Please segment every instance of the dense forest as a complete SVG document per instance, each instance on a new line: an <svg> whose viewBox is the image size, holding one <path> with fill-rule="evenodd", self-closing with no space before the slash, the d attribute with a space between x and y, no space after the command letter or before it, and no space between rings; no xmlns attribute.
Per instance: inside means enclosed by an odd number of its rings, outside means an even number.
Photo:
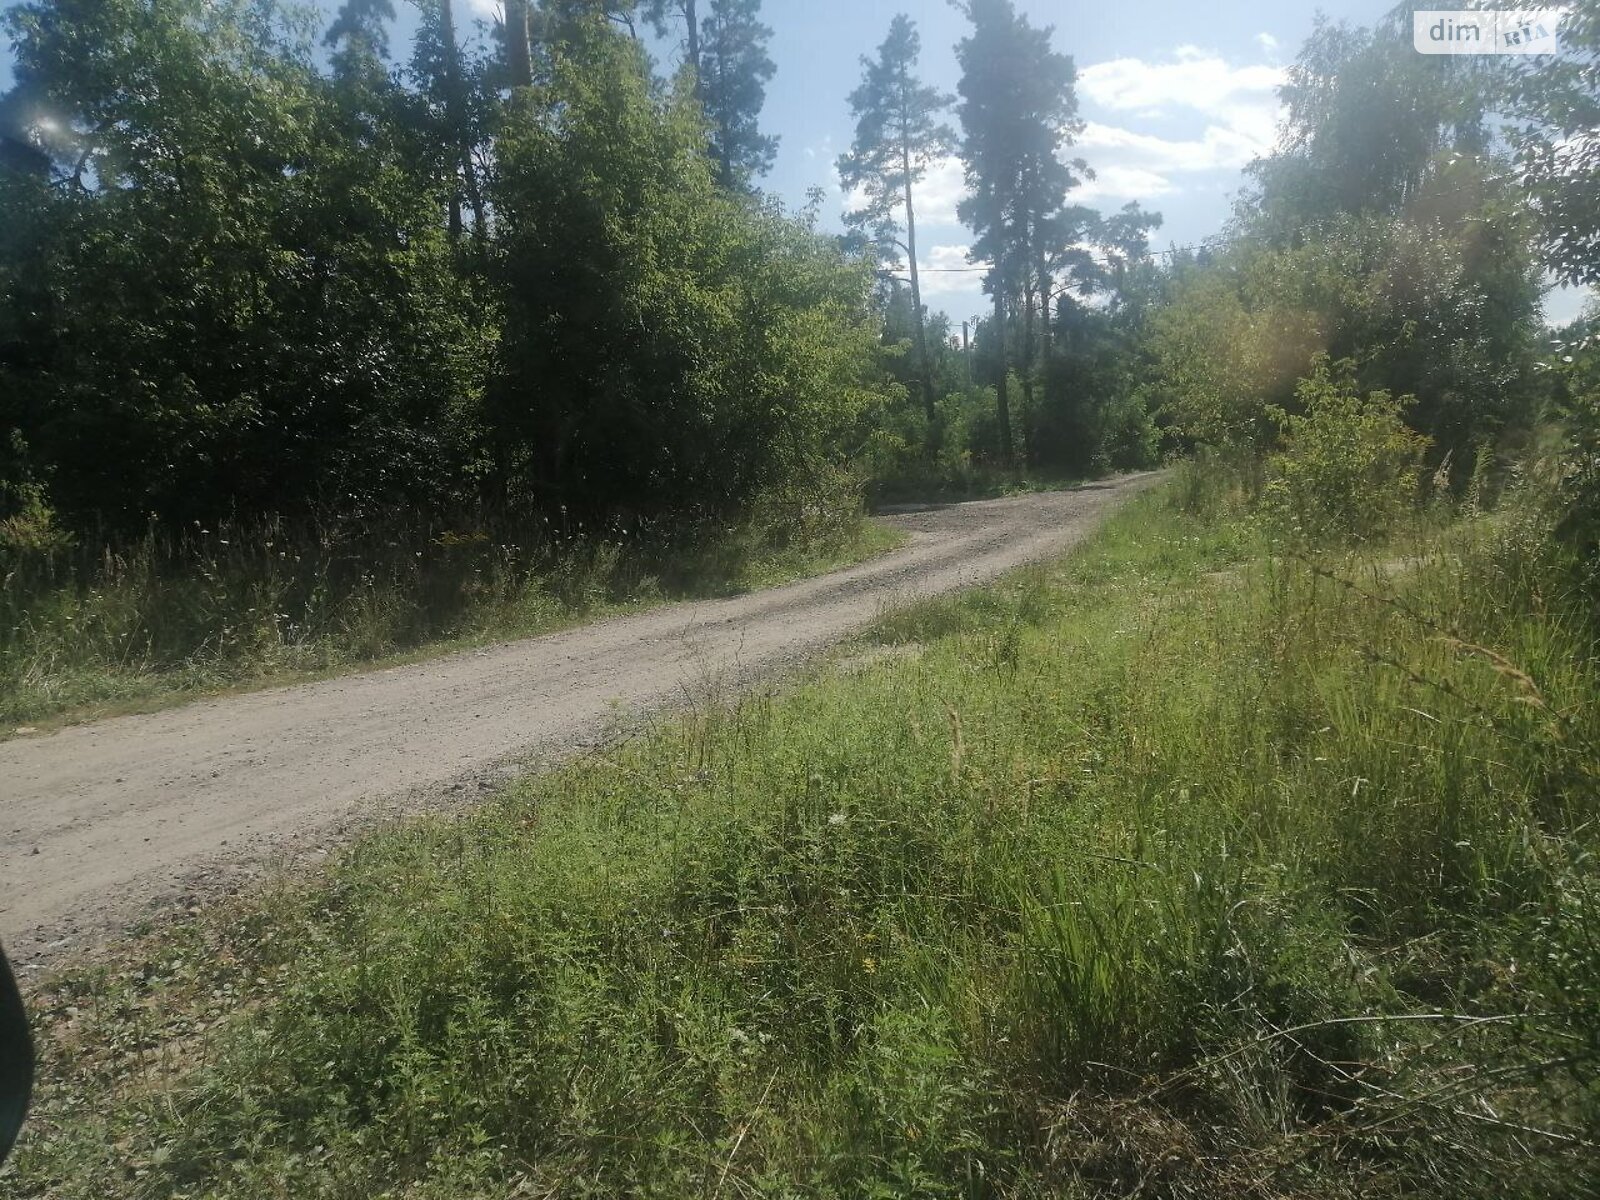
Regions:
<svg viewBox="0 0 1600 1200"><path fill-rule="evenodd" d="M819 228L822 199L794 214L758 188L777 146L759 123L771 62L757 0L511 4L486 40L465 38L451 0L425 3L412 45L391 46L388 0L350 0L330 18L279 3L51 3L11 8L17 84L5 97L4 228L0 233L0 499L8 543L114 537L242 519L569 517L598 527L657 517L733 517L770 494L839 495L838 482L948 477L982 463L1074 472L1149 464L1173 449L1263 440L1317 355L1350 366L1357 387L1410 397L1409 420L1439 455L1463 456L1539 415L1540 239L1568 279L1592 278L1593 221L1570 131L1583 129L1587 69L1496 74L1414 54L1402 41L1404 11L1379 31L1323 24L1294 65L1278 152L1256 163L1231 228L1211 245L1150 253L1160 216L1133 205L1107 216L1071 199L1093 166L1069 155L1078 128L1074 62L1004 0L972 0L958 97L918 79L919 33L897 17L849 100L858 125L839 177L861 203L842 238ZM994 310L967 357L951 349L949 320L922 305L916 248L915 191L930 163L954 151L965 165L969 193L961 208ZM640 30L684 38L673 78L656 73ZM1493 117L1515 112L1515 145Z"/></svg>
<svg viewBox="0 0 1600 1200"><path fill-rule="evenodd" d="M1214 247L1150 257L1159 216L1132 206L1107 217L1070 200L1091 165L1067 158L1077 125L1073 61L1005 3L973 3L959 98L921 84L915 24L897 18L850 101L859 123L840 177L867 200L844 239L819 232L817 208L788 214L756 185L775 148L758 123L770 61L754 0L689 7L685 67L671 80L654 74L637 25L677 13L575 3L512 7L483 54L465 48L451 3L427 5L413 46L389 47L390 4L351 0L324 28L311 11L261 4L29 4L10 10L18 83L6 97L3 363L7 442L0 480L7 517L27 514L76 534L215 521L227 516L477 509L594 516L737 511L757 496L843 467L883 474L969 458L1073 468L1147 463L1184 438L1218 442L1285 397L1313 354L1361 361L1361 383L1416 397L1418 429L1458 453L1525 413L1539 290L1529 206L1487 124L1499 83L1412 54L1395 39L1326 25L1303 51L1291 86L1281 151L1258 164L1234 226ZM915 187L931 161L954 150L966 165L970 194L962 207L996 312L981 329L970 386L943 319L921 305L915 249ZM1403 101L1419 116L1395 146L1375 108ZM1244 371L1257 394L1222 396L1216 382ZM1523 89L1514 100L1535 112L1558 101Z"/></svg>
<svg viewBox="0 0 1600 1200"><path fill-rule="evenodd" d="M976 4L956 135L956 100L918 82L916 27L898 18L850 100L859 124L839 174L864 201L842 237L821 229L821 194L798 213L759 191L777 144L761 127L770 33L755 1L510 4L503 20L471 36L451 0L423 4L412 45L391 44L392 4L352 0L334 14L274 2L49 3L10 8L16 84L0 103L5 155L0 174L0 551L8 560L0 653L17 717L172 685L187 686L368 658L437 639L542 629L557 611L762 575L750 562L857 553L861 492L984 489L1035 464L1059 475L1153 462L1161 449L1143 370L1125 367L1158 286L1144 237L1160 220L1133 207L1108 218L1067 202L1081 169L1061 165L1074 130L1073 64L1006 4ZM968 162L1002 338L981 330L969 355L951 348L947 320L919 304L914 191L934 158L959 149ZM652 28L680 69L663 78L641 35ZM1014 95L1005 84L1020 54L1037 89Z"/></svg>
<svg viewBox="0 0 1600 1200"><path fill-rule="evenodd" d="M451 4L427 5L413 46L389 47L390 4L352 0L323 28L312 11L263 4L24 5L10 11L19 82L6 99L4 384L7 451L0 477L7 518L27 520L32 535L103 536L261 516L355 520L387 513L570 516L594 523L739 513L762 495L800 487L833 494L833 475L887 454L911 470L941 450L1007 462L1017 453L1086 465L1108 441L1121 459L1148 457L1154 445L1137 427L1104 439L1064 397L1007 420L1008 371L1030 398L1047 360L1052 299L1115 290L1110 270L1081 247L1101 234L1134 267L1153 219L1127 213L1109 222L1065 202L1075 177L1057 158L1072 129L1072 63L1002 5L974 9L964 150L986 195L972 214L993 246L1017 364L986 364L1000 402L967 430L944 418L960 385L943 337L936 363L912 272L910 308L892 271L902 224L915 244L909 194L931 157L954 147L949 98L921 89L907 121L894 81L915 78L917 32L900 19L854 101L861 121L845 175L874 198L856 224L871 237L833 238L755 189L776 143L759 130L768 33L752 0L711 3L699 27L696 12L514 4L483 55L466 49ZM685 67L671 80L654 75L635 22L687 23ZM1039 96L1007 96L999 75L1016 54L1032 56Z"/></svg>

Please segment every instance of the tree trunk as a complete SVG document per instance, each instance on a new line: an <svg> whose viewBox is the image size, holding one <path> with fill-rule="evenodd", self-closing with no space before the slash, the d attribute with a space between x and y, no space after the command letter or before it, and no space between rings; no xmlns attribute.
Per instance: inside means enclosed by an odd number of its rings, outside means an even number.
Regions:
<svg viewBox="0 0 1600 1200"><path fill-rule="evenodd" d="M1028 422L1034 411L1034 371L1035 365L1034 344L1035 304L1037 297L1036 281L1030 270L1024 291L1022 363L1023 412L1022 416L1024 449L1026 455L1028 448Z"/></svg>
<svg viewBox="0 0 1600 1200"><path fill-rule="evenodd" d="M718 158L720 167L722 185L730 190L734 190L735 182L732 161L731 123L726 108L730 104L728 84L726 77L726 55L718 55L714 64L718 77L718 109L711 117L718 132L719 152ZM696 73L697 82L700 76Z"/></svg>
<svg viewBox="0 0 1600 1200"><path fill-rule="evenodd" d="M902 104L901 153L904 178L904 198L906 213L907 251L910 264L910 278L923 401L929 426L928 435L930 449L933 444L933 425L936 418L936 410L924 316L921 299L916 236L916 227L912 193L911 168L906 90L906 81L902 79Z"/></svg>
<svg viewBox="0 0 1600 1200"><path fill-rule="evenodd" d="M1010 415L1007 380L1008 368L1006 341L1005 308L1004 290L1002 282L997 279L995 285L994 301L997 341L997 354L998 374L996 386L998 418L1002 464L1010 468L1013 459Z"/></svg>
<svg viewBox="0 0 1600 1200"><path fill-rule="evenodd" d="M1053 337L1053 316L1051 306L1053 295L1053 281L1047 273L1042 275L1041 290L1042 305L1041 309L1040 356L1044 369L1048 374Z"/></svg>
<svg viewBox="0 0 1600 1200"><path fill-rule="evenodd" d="M461 149L463 169L468 204L472 211L474 222L473 237L479 252L486 250L488 235L486 205L473 159L470 139L464 139Z"/></svg>
<svg viewBox="0 0 1600 1200"><path fill-rule="evenodd" d="M464 97L453 12L453 0L440 0L445 59L447 120L458 157L458 166L474 221L473 238L480 251L485 246L487 235L485 206L472 155L472 137L466 126ZM451 201L450 232L453 240L458 239L461 231L462 217L459 199L453 196Z"/></svg>
<svg viewBox="0 0 1600 1200"><path fill-rule="evenodd" d="M532 83L532 70L530 36L529 0L505 0L510 80L513 87L530 87Z"/></svg>
<svg viewBox="0 0 1600 1200"><path fill-rule="evenodd" d="M693 72L693 90L696 97L703 100L701 80L701 62L699 32L697 13L697 0L682 0L683 11L685 18L689 65Z"/></svg>
<svg viewBox="0 0 1600 1200"><path fill-rule="evenodd" d="M1040 300L1040 327L1038 345L1038 371L1042 402L1047 406L1050 402L1049 383L1054 332L1052 302L1054 291L1054 280L1042 258L1038 264L1038 289Z"/></svg>

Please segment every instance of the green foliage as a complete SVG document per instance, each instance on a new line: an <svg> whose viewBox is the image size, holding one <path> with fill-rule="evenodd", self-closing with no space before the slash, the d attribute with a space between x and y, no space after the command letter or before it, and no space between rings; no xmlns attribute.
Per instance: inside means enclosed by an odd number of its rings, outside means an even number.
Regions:
<svg viewBox="0 0 1600 1200"><path fill-rule="evenodd" d="M1320 24L1292 69L1281 148L1252 167L1259 191L1242 202L1230 244L1201 263L1175 265L1168 304L1152 318L1156 397L1178 432L1189 441L1262 447L1274 432L1269 407L1286 405L1318 355L1353 362L1360 389L1416 397L1408 419L1445 455L1468 458L1475 446L1533 418L1532 338L1538 327L1539 269L1532 255L1533 228L1524 195L1485 147L1483 78L1452 59L1414 55L1391 21L1373 32Z"/></svg>
<svg viewBox="0 0 1600 1200"><path fill-rule="evenodd" d="M955 99L919 81L914 74L920 53L920 39L913 22L902 14L895 17L876 59L863 58L864 80L849 97L856 128L851 150L837 161L842 186L862 191L865 205L847 215L850 225L872 230L887 260L896 263L903 248L895 240L911 216L906 198L933 162L955 150L955 133L941 118Z"/></svg>
<svg viewBox="0 0 1600 1200"><path fill-rule="evenodd" d="M1147 468L1159 464L1162 436L1144 395L1123 385L1126 381L1114 378L1099 386L1083 387L1083 376L1069 367L1081 364L1054 365L1045 382L1061 389L1047 391L1045 407L1030 421L1030 441L1038 461L1091 474Z"/></svg>
<svg viewBox="0 0 1600 1200"><path fill-rule="evenodd" d="M513 501L585 514L684 511L728 515L769 489L816 477L843 457L843 445L869 401L876 332L869 316L865 268L845 264L829 241L768 205L758 209L719 188L698 148L702 132L692 100L684 91L664 95L649 77L642 49L597 27L554 61L551 83L518 97L525 107L507 117L500 144L494 206L501 222L507 318L491 420L500 473Z"/></svg>
<svg viewBox="0 0 1600 1200"><path fill-rule="evenodd" d="M966 8L974 29L956 48L961 69L959 113L963 132L962 150L969 193L959 205L962 218L974 231L973 259L995 263L994 291L1010 292L1020 289L1036 258L1045 253L1046 224L1056 218L1077 178L1073 164L1060 157L1079 128L1073 60L1050 46L1053 27L1036 28L1006 0L973 0Z"/></svg>
<svg viewBox="0 0 1600 1200"><path fill-rule="evenodd" d="M860 541L858 486L846 469L868 411L898 394L883 377L865 266L849 264L812 222L716 185L698 100L653 81L642 49L588 6L546 10L537 85L498 95L505 68L459 46L451 2L424 4L405 73L391 72L382 55L391 13L384 0L349 0L326 31L332 69L318 71L310 14L264 2L36 0L9 10L19 80L3 115L39 153L0 162L0 576L0 681L16 718L347 665L473 637L534 631L655 592L742 585L839 557ZM752 6L714 6L710 55L743 54L732 41ZM434 535L463 528L483 534L475 551L439 548Z"/></svg>
<svg viewBox="0 0 1600 1200"><path fill-rule="evenodd" d="M1272 433L1267 407L1276 399L1286 399L1314 356L1320 340L1310 315L1277 303L1253 309L1241 295L1236 274L1226 268L1190 268L1176 274L1168 301L1152 317L1151 345L1158 379L1157 392L1163 417L1183 439L1203 445L1260 447Z"/></svg>
<svg viewBox="0 0 1600 1200"><path fill-rule="evenodd" d="M1506 61L1503 94L1509 109L1519 120L1510 133L1517 146L1519 181L1540 221L1549 267L1566 283L1600 285L1600 189L1594 182L1600 175L1600 140L1594 133L1600 126L1600 11L1592 4L1575 4L1564 10L1559 29L1562 54Z"/></svg>
<svg viewBox="0 0 1600 1200"><path fill-rule="evenodd" d="M608 0L598 5L581 0L567 0L567 6L579 13L617 15L630 22L635 7L660 37L670 37L681 21L684 69L689 85L704 111L709 130L705 145L722 186L735 191L751 191L754 179L770 170L780 139L760 133L759 120L767 85L776 70L766 50L773 31L759 20L761 0L624 0Z"/></svg>
<svg viewBox="0 0 1600 1200"><path fill-rule="evenodd" d="M1165 278L1149 254L1149 235L1163 220L1134 201L1105 219L1084 209L1073 246L1054 257L1044 279L1038 400L1028 413L1026 440L1033 461L1079 472L1149 466L1159 460L1160 439L1151 396L1151 319L1162 303Z"/></svg>
<svg viewBox="0 0 1600 1200"><path fill-rule="evenodd" d="M432 170L442 183L447 205L447 228L453 244L459 242L465 227L464 212L470 208L474 246L482 255L492 233L484 191L482 158L497 123L500 105L493 91L491 63L464 54L458 42L455 25L455 0L428 0L421 8L408 69L416 91L406 99L408 120L426 134Z"/></svg>
<svg viewBox="0 0 1600 1200"><path fill-rule="evenodd" d="M995 299L997 364L994 371L1001 461L1008 466L1014 454L1007 345L1007 312L1021 303L1026 324L1023 336L1023 386L1031 395L1034 345L1032 334L1035 302L1045 287L1046 266L1052 250L1073 240L1063 234L1073 215L1064 208L1068 191L1079 182L1084 165L1061 157L1082 124L1077 116L1076 70L1071 57L1056 52L1051 45L1052 27L1035 28L1008 0L974 0L964 7L973 31L956 46L961 71L959 113L963 136L961 149L968 192L957 207L960 217L975 235L968 257L990 264L984 287Z"/></svg>
<svg viewBox="0 0 1600 1200"><path fill-rule="evenodd" d="M1489 143L1483 75L1468 58L1417 54L1412 47L1411 10L1402 5L1369 30L1320 18L1289 69L1282 97L1286 112L1280 149L1250 167L1260 184L1264 216L1283 231L1344 214L1393 212L1413 203L1441 157L1480 155Z"/></svg>
<svg viewBox="0 0 1600 1200"><path fill-rule="evenodd" d="M647 738L605 748L563 771L525 780L476 815L382 832L353 849L323 882L287 887L202 930L164 936L125 970L71 976L41 1001L47 1053L39 1121L10 1181L19 1195L658 1195L1093 1196L1532 1197L1593 1191L1594 984L1596 719L1587 633L1539 575L1540 524L1521 515L1407 546L1409 569L1351 558L1316 567L1269 558L1231 516L1232 481L1212 470L1202 493L1146 496L1067 561L889 616L869 666L851 657L788 694L674 716ZM118 1056L122 1039L190 1028L202 1013L212 1028L173 1072Z"/></svg>
<svg viewBox="0 0 1600 1200"><path fill-rule="evenodd" d="M938 448L929 454L930 432L919 408L903 405L871 415L869 433L856 459L867 481L869 497L884 501L926 501L939 498L962 499L994 496L1024 490L1075 484L1101 465L1087 462L1077 473L1060 463L1026 468L1002 465L994 388L974 386L948 392L937 403L933 437Z"/></svg>
<svg viewBox="0 0 1600 1200"><path fill-rule="evenodd" d="M1539 273L1531 253L1531 230L1522 198L1500 181L1487 177L1483 165L1442 166L1418 192L1409 210L1393 217L1338 216L1320 226L1317 239L1264 254L1247 268L1246 288L1259 310L1278 305L1311 316L1322 347L1331 357L1355 359L1362 386L1417 397L1410 420L1445 451L1465 458L1476 443L1532 419L1532 337L1538 327Z"/></svg>
<svg viewBox="0 0 1600 1200"><path fill-rule="evenodd" d="M84 5L77 0L36 0L7 14L18 41L18 86L6 102L46 152L43 172L8 162L0 174L9 220L0 234L1 517L19 511L25 489L67 530L135 539L152 521L170 531L232 520L379 524L398 505L426 524L481 510L538 517L738 522L762 499L836 480L879 380L865 275L802 218L717 186L704 149L709 134L741 181L771 149L747 127L760 87L722 98L719 81L770 75L751 2L714 3L706 27L708 127L695 96L656 83L640 46L586 7L550 13L537 84L500 98L498 68L461 50L451 3L425 5L406 75L390 75L381 56L389 8L379 0L351 0L328 28L332 74L317 70L308 19L267 2Z"/></svg>
<svg viewBox="0 0 1600 1200"><path fill-rule="evenodd" d="M1556 485L1550 493L1558 535L1572 553L1577 574L1596 612L1600 616L1600 339L1600 314L1593 308L1557 342L1558 406L1555 415L1565 436L1555 459Z"/></svg>
<svg viewBox="0 0 1600 1200"><path fill-rule="evenodd" d="M1283 245L1243 238L1206 265L1176 269L1166 304L1150 317L1158 396L1168 419L1187 440L1211 445L1265 446L1273 434L1268 408L1285 405L1318 356L1351 361L1362 389L1415 396L1409 420L1444 453L1467 458L1475 445L1533 419L1533 333L1537 329L1539 289L1525 212L1503 183L1487 178L1481 166L1439 166L1404 212L1335 215ZM1272 220L1269 196L1245 228Z"/></svg>
<svg viewBox="0 0 1600 1200"><path fill-rule="evenodd" d="M1161 437L1145 391L1139 329L1131 328L1124 312L1106 311L1063 302L1052 335L1051 353L1044 366L1042 400L1028 420L1028 443L1034 460L1081 471L1147 467L1158 462Z"/></svg>
<svg viewBox="0 0 1600 1200"><path fill-rule="evenodd" d="M335 48L337 70L345 75L369 69L369 64L377 64L379 72L388 49L387 25L395 16L392 0L345 0L323 37L323 45Z"/></svg>
<svg viewBox="0 0 1600 1200"><path fill-rule="evenodd" d="M68 550L74 543L73 535L60 527L54 513L45 502L42 490L37 485L25 484L14 488L5 509L11 514L0 519L0 564L17 557Z"/></svg>
<svg viewBox="0 0 1600 1200"><path fill-rule="evenodd" d="M486 313L457 272L440 223L438 186L426 173L427 154L395 114L393 89L365 78L337 88L312 70L306 32L269 6L242 3L97 4L44 0L7 13L18 44L18 97L51 119L47 145L60 176L56 184L0 169L7 220L0 251L0 339L22 348L0 362L0 427L21 430L35 478L70 525L141 528L152 512L175 524L228 512L302 511L322 501L352 512L404 497L442 501L458 495L487 358Z"/></svg>
<svg viewBox="0 0 1600 1200"><path fill-rule="evenodd" d="M156 528L112 546L74 540L37 501L0 522L0 724L33 721L61 714L91 715L229 688L314 675L491 641L533 635L671 598L721 595L782 582L866 557L895 543L894 531L864 521L853 480L831 475L766 494L734 524L661 519L608 528L586 527L577 519L527 522L481 512L450 523L358 522L310 526L236 521L175 535Z"/></svg>
<svg viewBox="0 0 1600 1200"><path fill-rule="evenodd" d="M1266 520L1281 534L1297 542L1315 545L1379 539L1392 532L1418 499L1420 462L1428 442L1408 427L1404 417L1410 398L1392 399L1387 392L1359 393L1351 363L1329 364L1323 359L1295 391L1300 412L1275 411L1282 435L1282 448L1267 459L1261 505Z"/></svg>

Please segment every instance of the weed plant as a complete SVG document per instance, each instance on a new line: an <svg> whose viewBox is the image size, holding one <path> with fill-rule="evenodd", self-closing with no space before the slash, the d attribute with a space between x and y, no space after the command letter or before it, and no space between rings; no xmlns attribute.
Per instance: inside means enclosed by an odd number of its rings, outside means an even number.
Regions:
<svg viewBox="0 0 1600 1200"><path fill-rule="evenodd" d="M771 504L740 525L638 522L596 530L541 517L518 521L487 516L415 526L395 521L325 522L292 529L280 522L199 524L181 533L154 530L134 541L76 543L15 521L0 524L0 727L66 713L85 715L263 680L324 673L386 659L542 632L609 612L677 597L724 594L773 583L861 558L895 544L893 531L864 522L859 505L847 500L789 510Z"/></svg>

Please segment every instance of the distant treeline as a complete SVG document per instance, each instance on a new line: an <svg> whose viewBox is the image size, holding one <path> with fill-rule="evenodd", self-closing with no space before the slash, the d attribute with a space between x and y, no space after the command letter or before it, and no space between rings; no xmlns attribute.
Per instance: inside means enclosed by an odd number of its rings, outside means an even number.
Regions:
<svg viewBox="0 0 1600 1200"><path fill-rule="evenodd" d="M1108 217L1070 201L1091 166L1069 157L1079 122L1073 62L1006 0L970 0L957 96L921 82L916 26L899 16L850 99L856 136L837 166L855 207L842 238L819 229L823 194L796 214L756 190L777 146L758 124L772 65L757 0L514 0L486 37L466 37L451 0L426 0L410 47L390 47L390 0L350 0L332 17L269 0L30 0L5 14L16 49L16 87L0 101L0 515L15 541L239 518L483 511L557 513L610 523L643 516L736 516L763 494L840 495L861 480L949 480L985 466L1078 472L1149 463L1172 447L1270 440L1318 358L1347 362L1360 387L1406 397L1411 421L1442 457L1527 424L1550 389L1537 370L1541 272L1594 280L1593 136L1592 27L1572 18L1572 62L1498 73L1412 52L1402 10L1374 31L1320 24L1290 72L1280 149L1253 165L1230 230L1209 246L1150 253L1160 217L1133 204ZM917 187L931 165L954 153L965 163L971 252L994 311L963 334L922 302L915 225ZM644 24L683 40L682 69L660 78L638 34ZM1487 114L1521 117L1517 144L1505 144Z"/></svg>

